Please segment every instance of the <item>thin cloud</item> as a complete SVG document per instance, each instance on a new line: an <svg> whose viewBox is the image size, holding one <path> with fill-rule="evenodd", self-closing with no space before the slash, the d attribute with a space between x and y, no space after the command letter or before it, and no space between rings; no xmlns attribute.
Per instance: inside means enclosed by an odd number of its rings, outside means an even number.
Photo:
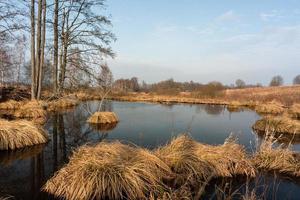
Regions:
<svg viewBox="0 0 300 200"><path fill-rule="evenodd" d="M216 21L223 22L238 21L240 20L240 17L236 14L235 13L233 10L230 10L226 12L216 18L218 20Z"/></svg>

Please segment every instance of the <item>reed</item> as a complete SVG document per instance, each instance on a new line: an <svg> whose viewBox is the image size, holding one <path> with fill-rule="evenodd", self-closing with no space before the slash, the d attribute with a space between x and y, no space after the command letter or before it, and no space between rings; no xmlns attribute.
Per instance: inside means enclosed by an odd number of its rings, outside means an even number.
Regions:
<svg viewBox="0 0 300 200"><path fill-rule="evenodd" d="M50 111L59 111L63 109L63 110L65 109L69 109L75 107L79 102L73 99L66 98L62 98L54 101L49 102L48 105L47 110Z"/></svg>
<svg viewBox="0 0 300 200"><path fill-rule="evenodd" d="M300 119L300 104L293 104L291 108L290 107L289 112L292 118L296 119Z"/></svg>
<svg viewBox="0 0 300 200"><path fill-rule="evenodd" d="M170 168L162 161L150 152L150 151L125 145L118 142L113 143L101 143L93 147L85 146L79 148L73 155L70 160L69 164L57 172L46 184L42 189L60 198L71 199L147 199L150 193L156 195L165 189L162 179L172 176Z"/></svg>
<svg viewBox="0 0 300 200"><path fill-rule="evenodd" d="M47 111L43 108L47 106L44 102L32 100L33 101L29 101L26 103L15 112L14 115L15 117L25 119L33 120L39 122L44 122L46 119Z"/></svg>
<svg viewBox="0 0 300 200"><path fill-rule="evenodd" d="M108 124L117 123L119 120L117 116L114 112L95 112L87 121L88 123L95 124Z"/></svg>
<svg viewBox="0 0 300 200"><path fill-rule="evenodd" d="M9 121L1 119L0 120L0 150L12 150L21 148L31 146L38 144L47 143L48 139L47 135L43 129L38 126L35 126L32 122L24 120Z"/></svg>

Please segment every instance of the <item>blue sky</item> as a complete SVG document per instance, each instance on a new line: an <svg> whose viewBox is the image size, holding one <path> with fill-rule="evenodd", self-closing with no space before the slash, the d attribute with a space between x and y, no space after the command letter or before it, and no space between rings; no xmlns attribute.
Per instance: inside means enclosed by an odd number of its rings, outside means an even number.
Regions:
<svg viewBox="0 0 300 200"><path fill-rule="evenodd" d="M249 83L259 83L267 84L273 75L281 74L287 84L291 83L294 76L300 73L300 0L294 0L180 0L107 0L107 10L112 16L113 30L118 39L112 46L118 56L113 60L108 60L116 79L122 77L127 78L135 76L150 83L170 78L180 81L196 81L204 83L215 80L228 84L234 83L236 79L241 78Z"/></svg>

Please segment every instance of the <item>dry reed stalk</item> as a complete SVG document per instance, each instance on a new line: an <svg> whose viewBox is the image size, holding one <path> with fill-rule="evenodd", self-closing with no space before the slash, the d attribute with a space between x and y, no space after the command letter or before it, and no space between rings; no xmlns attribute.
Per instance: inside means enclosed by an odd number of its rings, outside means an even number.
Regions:
<svg viewBox="0 0 300 200"><path fill-rule="evenodd" d="M92 123L90 124L93 129L97 131L111 131L117 127L117 123L111 123L101 124L103 123L99 124Z"/></svg>
<svg viewBox="0 0 300 200"><path fill-rule="evenodd" d="M0 120L0 150L12 150L34 145L39 144L45 143L49 140L48 139L47 135L43 129L38 126L35 126L32 122L24 120L9 121L1 119Z"/></svg>
<svg viewBox="0 0 300 200"><path fill-rule="evenodd" d="M269 117L271 116L264 117L264 118L257 121L256 122L253 126L253 128L255 131L264 132L273 132L277 134L300 134L300 121L292 119L284 115L285 116L278 117Z"/></svg>
<svg viewBox="0 0 300 200"><path fill-rule="evenodd" d="M271 136L263 141L253 158L253 162L258 169L269 171L276 171L282 174L288 175L288 176L300 178L300 155L294 152L288 147L284 147L281 145L274 146L276 145L274 145L276 141Z"/></svg>
<svg viewBox="0 0 300 200"><path fill-rule="evenodd" d="M119 120L117 116L114 112L95 112L87 121L88 123L95 124L104 124L117 123Z"/></svg>
<svg viewBox="0 0 300 200"><path fill-rule="evenodd" d="M14 100L10 100L2 103L0 103L0 110L15 110L20 108L22 104L23 103Z"/></svg>
<svg viewBox="0 0 300 200"><path fill-rule="evenodd" d="M157 194L164 190L165 186L162 181L162 179L170 177L172 173L169 167L157 157L147 150L131 147L117 142L112 143L101 143L93 147L84 146L79 148L72 156L69 163L55 174L44 186L43 190L52 194L57 197L71 200L76 199L86 200L89 199L147 199L148 193Z"/></svg>
<svg viewBox="0 0 300 200"><path fill-rule="evenodd" d="M283 105L281 103L274 101L272 101L272 102L264 104L261 104L255 107L256 112L260 113L261 114L271 114L278 115L283 113L284 111Z"/></svg>

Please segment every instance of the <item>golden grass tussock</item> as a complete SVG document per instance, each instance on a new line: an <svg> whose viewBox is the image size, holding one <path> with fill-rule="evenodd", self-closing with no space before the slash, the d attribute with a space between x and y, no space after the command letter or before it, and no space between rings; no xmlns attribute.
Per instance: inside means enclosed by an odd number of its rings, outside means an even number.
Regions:
<svg viewBox="0 0 300 200"><path fill-rule="evenodd" d="M59 111L63 109L67 109L75 107L79 102L77 100L66 98L62 98L54 101L49 102L48 105L47 110L52 111Z"/></svg>
<svg viewBox="0 0 300 200"><path fill-rule="evenodd" d="M292 118L299 119L300 119L300 104L293 104L289 110L289 112Z"/></svg>
<svg viewBox="0 0 300 200"><path fill-rule="evenodd" d="M278 115L283 113L284 112L284 108L282 104L278 102L274 101L271 102L262 104L260 104L255 107L255 111L261 114L271 114Z"/></svg>
<svg viewBox="0 0 300 200"><path fill-rule="evenodd" d="M101 124L91 123L90 125L93 129L97 131L101 131L106 132L111 131L116 128L118 123L108 123L104 124L100 123Z"/></svg>
<svg viewBox="0 0 300 200"><path fill-rule="evenodd" d="M176 178L174 184L176 185L180 185L186 182L197 183L205 182L210 180L215 173L213 166L209 165L209 163L200 159L196 152L197 147L197 143L188 136L186 135L182 135L172 140L169 144L168 144L159 148L154 153L167 164L172 170L176 174Z"/></svg>
<svg viewBox="0 0 300 200"><path fill-rule="evenodd" d="M205 144L197 143L197 149L196 153L198 157L207 162L212 166L213 166L216 172L216 177L233 177L238 175L242 175L246 176L251 177L255 176L256 172L255 168L249 160L246 153L244 147L236 143L236 140L231 136L227 139L223 145L214 146Z"/></svg>
<svg viewBox="0 0 300 200"><path fill-rule="evenodd" d="M22 104L22 102L19 102L14 100L10 100L2 103L0 103L0 110L15 110L20 108Z"/></svg>
<svg viewBox="0 0 300 200"><path fill-rule="evenodd" d="M162 180L169 177L173 174L167 165L148 150L133 147L116 142L110 143L102 142L95 146L84 146L75 151L68 164L56 173L44 186L43 190L52 194L59 198L88 200L86 199L147 199L150 193L155 195L165 189L165 185L163 184Z"/></svg>
<svg viewBox="0 0 300 200"><path fill-rule="evenodd" d="M48 141L48 137L44 130L38 126L35 126L32 122L25 120L8 121L6 120L0 119L0 150L12 150L21 148L35 145L45 143Z"/></svg>
<svg viewBox="0 0 300 200"><path fill-rule="evenodd" d="M258 132L270 132L278 134L300 134L300 121L298 120L292 119L287 116L283 115L285 116L278 116L274 117L268 116L261 119L257 121L256 122L253 126L253 129Z"/></svg>
<svg viewBox="0 0 300 200"><path fill-rule="evenodd" d="M95 112L87 121L88 123L95 124L106 124L117 123L119 120L117 115L113 112Z"/></svg>
<svg viewBox="0 0 300 200"><path fill-rule="evenodd" d="M45 102L32 100L33 101L29 101L26 103L15 112L14 115L15 117L20 118L31 119L38 122L42 122L45 121L47 113L44 107L46 107L46 104L44 103Z"/></svg>
<svg viewBox="0 0 300 200"><path fill-rule="evenodd" d="M253 162L258 169L268 171L275 171L288 176L300 178L300 158L299 154L297 155L298 154L294 152L288 147L284 147L281 145L277 146L273 145L275 144L274 139L267 138L267 139L263 141L253 158Z"/></svg>

